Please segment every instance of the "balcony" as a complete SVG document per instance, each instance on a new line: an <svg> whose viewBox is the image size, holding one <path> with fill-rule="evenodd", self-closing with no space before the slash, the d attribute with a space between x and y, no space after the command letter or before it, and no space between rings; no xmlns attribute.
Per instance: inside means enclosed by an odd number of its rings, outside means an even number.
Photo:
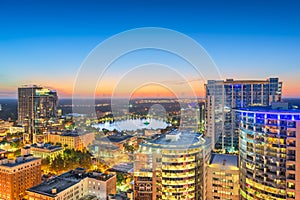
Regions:
<svg viewBox="0 0 300 200"><path fill-rule="evenodd" d="M295 171L296 168L295 165L289 165L287 168L287 170Z"/></svg>
<svg viewBox="0 0 300 200"><path fill-rule="evenodd" d="M288 180L295 180L295 174L289 174L287 177Z"/></svg>
<svg viewBox="0 0 300 200"><path fill-rule="evenodd" d="M296 132L294 131L291 131L287 132L287 137L296 137Z"/></svg>
<svg viewBox="0 0 300 200"><path fill-rule="evenodd" d="M288 155L286 159L289 161L296 161L296 157L294 156L292 156Z"/></svg>
<svg viewBox="0 0 300 200"><path fill-rule="evenodd" d="M291 185L286 187L289 189L295 190L293 189L295 189L295 185Z"/></svg>
<svg viewBox="0 0 300 200"><path fill-rule="evenodd" d="M287 146L292 147L296 147L296 142L287 142Z"/></svg>

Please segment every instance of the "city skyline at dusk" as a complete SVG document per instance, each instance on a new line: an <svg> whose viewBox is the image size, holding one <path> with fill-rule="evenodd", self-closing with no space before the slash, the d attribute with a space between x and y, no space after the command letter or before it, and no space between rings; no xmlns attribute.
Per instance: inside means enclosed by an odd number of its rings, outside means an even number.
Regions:
<svg viewBox="0 0 300 200"><path fill-rule="evenodd" d="M300 45L300 2L276 0L228 0L62 0L0 0L0 200L222 200L300 200L300 58L298 54Z"/></svg>
<svg viewBox="0 0 300 200"><path fill-rule="evenodd" d="M89 1L85 3L78 1L51 2L45 1L24 1L17 4L13 1L3 1L0 8L1 26L0 38L1 98L17 98L17 86L28 84L37 84L56 89L60 97L65 98L71 97L77 73L84 60L95 47L108 38L114 35L127 30L142 27L161 27L178 31L190 37L199 43L208 53L219 69L222 79L230 78L239 79L263 79L271 77L279 77L283 84L283 97L299 97L299 81L298 77L300 70L298 66L300 59L297 54L300 43L299 12L297 12L298 3L275 1L253 2L192 1L185 2L175 1L153 1L149 2L131 1L125 3L121 1ZM98 86L97 97L109 97L116 83L125 69L146 62L162 62L182 71L186 69L185 63L174 57L157 51L140 51L132 54L120 61L115 63L105 80L105 87ZM144 88L139 88L132 96L159 97L172 97L172 94L165 89L157 86L148 86ZM204 80L195 79L191 74L186 77L200 98L204 96ZM170 80L176 83L177 80Z"/></svg>

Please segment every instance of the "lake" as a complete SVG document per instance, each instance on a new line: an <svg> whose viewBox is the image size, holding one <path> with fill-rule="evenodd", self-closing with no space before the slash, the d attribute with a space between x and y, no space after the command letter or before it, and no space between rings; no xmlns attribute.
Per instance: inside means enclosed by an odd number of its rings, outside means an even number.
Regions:
<svg viewBox="0 0 300 200"><path fill-rule="evenodd" d="M153 119L127 119L129 120L116 121L112 123L107 122L105 123L100 123L92 126L94 127L102 130L104 128L111 131L115 129L119 131L135 131L139 129L154 129L152 130L160 129L164 129L169 126L171 125L165 122L165 121Z"/></svg>

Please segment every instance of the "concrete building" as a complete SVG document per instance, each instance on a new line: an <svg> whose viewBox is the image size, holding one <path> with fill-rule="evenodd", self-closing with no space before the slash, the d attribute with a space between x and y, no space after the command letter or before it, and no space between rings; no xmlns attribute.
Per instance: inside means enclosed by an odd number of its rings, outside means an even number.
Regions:
<svg viewBox="0 0 300 200"><path fill-rule="evenodd" d="M57 146L49 144L34 144L30 146L30 155L31 153L34 157L38 157L43 159L49 157L51 159L52 159L58 155L63 153L63 148L61 146Z"/></svg>
<svg viewBox="0 0 300 200"><path fill-rule="evenodd" d="M97 140L102 145L113 145L118 147L120 151L124 151L125 145L131 145L135 146L137 143L136 137L135 137L124 132L117 132L119 133L114 133L108 136L101 138Z"/></svg>
<svg viewBox="0 0 300 200"><path fill-rule="evenodd" d="M31 143L35 143L33 140L33 135L43 133L44 130L48 120L52 117L56 117L57 113L57 109L58 99L56 91L55 91L35 85L26 85L18 88L18 124L24 126L26 134L23 137L27 138L26 142Z"/></svg>
<svg viewBox="0 0 300 200"><path fill-rule="evenodd" d="M21 200L25 195L25 191L29 188L40 183L41 183L41 159L30 156L25 156L23 157L19 157L15 160L10 160L6 158L0 158L0 200Z"/></svg>
<svg viewBox="0 0 300 200"><path fill-rule="evenodd" d="M207 195L207 200L215 200L219 199L234 200L239 200L239 175L238 160L238 156L234 155L222 154L212 154L210 163L207 169L207 187L206 191Z"/></svg>
<svg viewBox="0 0 300 200"><path fill-rule="evenodd" d="M66 147L71 149L78 150L82 151L84 148L87 148L87 146L92 144L95 138L95 133L91 132L77 131L62 131L50 130L47 134L47 141L55 144L59 144L58 143L62 145L62 147Z"/></svg>
<svg viewBox="0 0 300 200"><path fill-rule="evenodd" d="M139 200L146 200L163 199L170 200L187 199L192 200L201 199L205 199L205 193L206 173L205 169L206 165L209 161L210 153L210 141L202 138L201 134L192 132L179 132L175 131L167 134L163 134L154 139L146 141L140 145L137 153L135 153L134 174L134 199Z"/></svg>
<svg viewBox="0 0 300 200"><path fill-rule="evenodd" d="M33 187L27 190L28 198L30 200L80 200L78 199L106 200L109 194L116 194L116 176L113 174L106 174L94 172L88 173L82 168L77 168L76 170L72 170L39 185Z"/></svg>
<svg viewBox="0 0 300 200"><path fill-rule="evenodd" d="M270 107L255 107L240 109L236 111L240 114L240 152L239 159L240 171L241 199L268 199L273 200L296 199L300 199L300 145L300 110L296 110L288 109L287 105L280 106L279 103Z"/></svg>
<svg viewBox="0 0 300 200"><path fill-rule="evenodd" d="M271 102L277 101L281 101L282 87L282 82L280 82L278 78L270 78L266 80L239 80L227 79L226 81L220 80L210 80L205 84L206 98L206 126L205 135L211 138L214 149L218 150L233 152L238 150L238 128L239 124L235 112L233 112L232 108L241 108L256 105L270 105Z"/></svg>

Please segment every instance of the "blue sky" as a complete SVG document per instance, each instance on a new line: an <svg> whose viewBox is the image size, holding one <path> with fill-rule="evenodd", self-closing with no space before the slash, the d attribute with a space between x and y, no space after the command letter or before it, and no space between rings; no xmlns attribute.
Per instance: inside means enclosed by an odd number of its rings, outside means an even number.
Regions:
<svg viewBox="0 0 300 200"><path fill-rule="evenodd" d="M94 47L104 40L113 35L129 29L141 27L165 27L181 32L193 38L203 46L214 60L224 78L230 77L238 79L263 79L272 76L280 77L284 84L284 95L291 97L300 97L299 79L300 69L299 65L300 61L299 51L300 45L300 4L296 1L213 1L187 1L156 0L146 1L127 1L123 0L89 1L38 1L26 0L22 1L6 0L0 0L0 97L15 97L17 85L31 83L36 83L56 88L62 96L70 96L72 87L77 71L84 59Z"/></svg>

